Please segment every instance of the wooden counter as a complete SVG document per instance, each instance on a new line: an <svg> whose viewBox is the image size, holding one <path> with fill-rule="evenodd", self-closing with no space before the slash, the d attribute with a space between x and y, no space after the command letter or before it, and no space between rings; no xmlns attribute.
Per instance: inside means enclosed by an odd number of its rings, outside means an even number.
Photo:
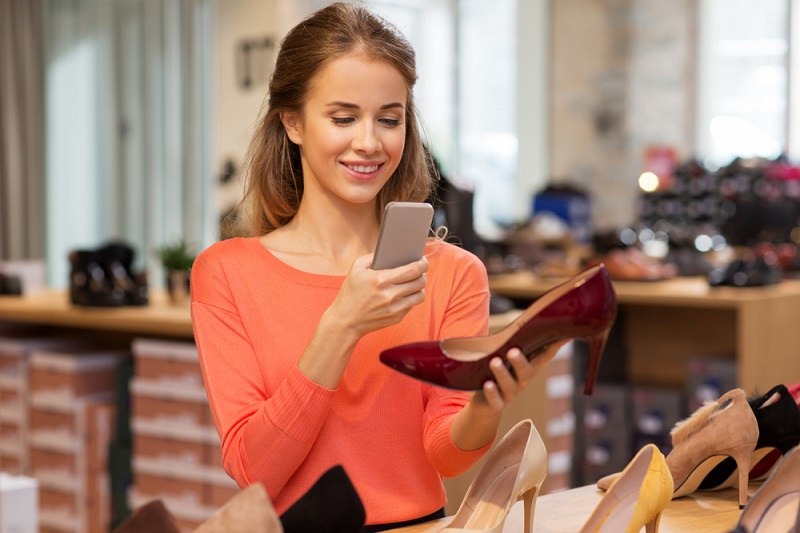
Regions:
<svg viewBox="0 0 800 533"><path fill-rule="evenodd" d="M787 280L773 286L752 288L710 287L704 278L676 278L671 280L652 282L614 282L620 309L619 320L628 356L627 371L631 381L644 384L682 387L686 379L687 362L694 357L736 357L738 385L748 391L766 390L778 383L800 381L800 280ZM529 272L520 272L490 276L490 287L496 293L519 299L534 299L562 280L540 278Z"/></svg>
<svg viewBox="0 0 800 533"><path fill-rule="evenodd" d="M736 493L732 488L723 491L699 493L673 500L664 511L660 522L659 533L683 533L692 532L715 533L728 533L735 527L740 515ZM534 513L534 532L539 533L574 533L579 531L604 494L591 485L537 497ZM511 533L520 533L524 531L524 504L520 501L515 504L506 520L503 531ZM433 522L391 530L400 533L430 533L439 532L451 519L445 518Z"/></svg>
<svg viewBox="0 0 800 533"><path fill-rule="evenodd" d="M0 320L25 323L144 334L189 337L193 336L188 303L180 305L173 305L168 302L164 293L151 290L151 303L145 306L108 307L110 308L74 306L70 303L67 293L63 291L52 291L19 297L15 296L0 296Z"/></svg>
<svg viewBox="0 0 800 533"><path fill-rule="evenodd" d="M177 305L169 303L164 292L150 290L150 305L103 308L74 306L70 303L68 296L64 291L51 291L22 297L14 296L0 296L0 321L36 324L133 333L182 337L193 337L189 306L188 302ZM517 316L518 312L512 311L507 313L490 317L490 331L500 329Z"/></svg>

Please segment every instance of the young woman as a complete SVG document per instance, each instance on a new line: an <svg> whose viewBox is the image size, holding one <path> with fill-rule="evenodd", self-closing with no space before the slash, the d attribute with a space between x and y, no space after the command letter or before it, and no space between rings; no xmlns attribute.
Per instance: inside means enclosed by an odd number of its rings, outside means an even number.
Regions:
<svg viewBox="0 0 800 533"><path fill-rule="evenodd" d="M508 354L516 379L497 358L493 363L494 380L474 394L437 388L412 379L379 364L381 350L412 341L487 334L489 292L485 269L476 257L441 240L429 239L423 259L394 269L375 271L370 266L384 205L393 200L424 201L433 185L416 120L412 89L416 79L414 50L395 28L363 7L339 2L319 10L288 33L282 43L269 89L268 104L249 149L248 189L239 213L249 235L217 242L198 256L192 272L192 321L213 417L221 438L224 469L242 486L258 481L264 484L279 515L293 504L333 465L342 464L363 501L368 523L380 527L441 516L445 498L441 477L461 474L487 451L495 439L502 410L526 385L535 369L517 349Z"/></svg>

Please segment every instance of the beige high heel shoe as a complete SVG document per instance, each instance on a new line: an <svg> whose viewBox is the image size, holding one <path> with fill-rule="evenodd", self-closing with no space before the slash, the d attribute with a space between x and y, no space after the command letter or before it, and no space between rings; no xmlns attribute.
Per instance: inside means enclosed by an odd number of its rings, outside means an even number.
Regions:
<svg viewBox="0 0 800 533"><path fill-rule="evenodd" d="M194 531L194 533L234 533L247 531L253 533L283 533L283 527L273 507L269 497L261 483L254 483L240 491L230 499Z"/></svg>
<svg viewBox="0 0 800 533"><path fill-rule="evenodd" d="M647 533L657 533L661 513L671 500L674 489L672 477L663 454L654 444L648 444L640 450L614 482L599 503L581 530L581 533L607 532L612 533L638 533L644 525Z"/></svg>
<svg viewBox="0 0 800 533"><path fill-rule="evenodd" d="M696 411L687 419L678 423L672 430L673 450L667 455L666 460L673 478L675 490L673 498L684 496L696 491L709 472L727 457L732 457L737 464L739 501L740 507L744 507L747 501L748 478L753 455L759 436L758 423L748 402L744 391L737 388L727 392L716 401L708 403ZM597 487L602 490L607 489L619 474L613 474L598 480Z"/></svg>
<svg viewBox="0 0 800 533"><path fill-rule="evenodd" d="M535 499L547 474L547 453L541 437L530 419L526 419L516 424L489 453L486 461L471 484L457 512L441 533L458 533L467 530L471 533L501 533L510 508L521 498L524 502L524 532L530 533L532 530Z"/></svg>
<svg viewBox="0 0 800 533"><path fill-rule="evenodd" d="M800 445L787 452L770 476L755 493L743 511L734 533L780 533L800 531Z"/></svg>

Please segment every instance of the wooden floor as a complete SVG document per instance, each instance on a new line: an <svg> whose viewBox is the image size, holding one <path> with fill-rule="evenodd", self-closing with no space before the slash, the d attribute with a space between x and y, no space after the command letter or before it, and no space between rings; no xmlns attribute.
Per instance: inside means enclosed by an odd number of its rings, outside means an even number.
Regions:
<svg viewBox="0 0 800 533"><path fill-rule="evenodd" d="M673 500L664 512L660 524L659 533L687 533L692 532L715 533L728 533L734 528L740 515L735 490L728 489L723 491L698 493ZM604 493L600 492L592 485L543 496L537 499L534 516L534 533L578 533ZM524 532L523 517L523 505L521 501L515 504L507 518L503 531L507 533L520 533ZM446 518L434 522L398 529L392 531L407 533L432 533L440 531L450 520ZM751 487L751 493L755 487Z"/></svg>

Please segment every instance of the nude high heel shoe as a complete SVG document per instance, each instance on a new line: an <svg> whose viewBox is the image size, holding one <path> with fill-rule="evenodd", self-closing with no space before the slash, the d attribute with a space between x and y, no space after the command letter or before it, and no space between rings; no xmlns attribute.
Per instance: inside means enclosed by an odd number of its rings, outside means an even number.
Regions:
<svg viewBox="0 0 800 533"><path fill-rule="evenodd" d="M283 528L266 491L261 483L254 483L240 491L231 498L210 517L197 528L193 533L234 533L246 531L253 533L283 533Z"/></svg>
<svg viewBox="0 0 800 533"><path fill-rule="evenodd" d="M509 349L517 347L531 360L544 353L552 345L572 339L580 339L589 342L589 362L586 373L584 394L591 394L596 377L600 359L616 315L617 305L615 292L604 266L600 264L586 270L543 294L516 319L498 333L484 337L454 338L405 344L385 350L380 354L380 361L391 368L420 380L440 386L460 390L480 390L485 382L493 378L489 363L495 356L504 359Z"/></svg>
<svg viewBox="0 0 800 533"><path fill-rule="evenodd" d="M775 533L796 532L800 531L800 446L797 446L784 455L770 476L755 493L745 508L733 533Z"/></svg>
<svg viewBox="0 0 800 533"><path fill-rule="evenodd" d="M526 419L516 424L489 453L483 466L472 482L457 512L441 533L463 533L467 531L471 533L498 533L502 531L508 513L513 505L522 498L524 502L524 532L528 533L532 531L535 499L547 474L547 453L541 437L530 419Z"/></svg>
<svg viewBox="0 0 800 533"><path fill-rule="evenodd" d="M599 503L581 530L581 533L607 532L612 533L638 533L644 525L648 533L657 533L661 513L671 500L674 489L671 475L664 456L654 444L648 444L640 450L614 482Z"/></svg>
<svg viewBox="0 0 800 533"><path fill-rule="evenodd" d="M708 403L696 411L687 419L676 424L672 431L673 450L667 455L666 460L673 478L675 490L673 499L696 492L709 472L729 456L736 462L740 508L747 502L747 488L752 455L759 437L758 424L743 389L733 389L720 397L717 401ZM597 483L597 487L602 490L607 489L619 474L613 474L600 479Z"/></svg>

